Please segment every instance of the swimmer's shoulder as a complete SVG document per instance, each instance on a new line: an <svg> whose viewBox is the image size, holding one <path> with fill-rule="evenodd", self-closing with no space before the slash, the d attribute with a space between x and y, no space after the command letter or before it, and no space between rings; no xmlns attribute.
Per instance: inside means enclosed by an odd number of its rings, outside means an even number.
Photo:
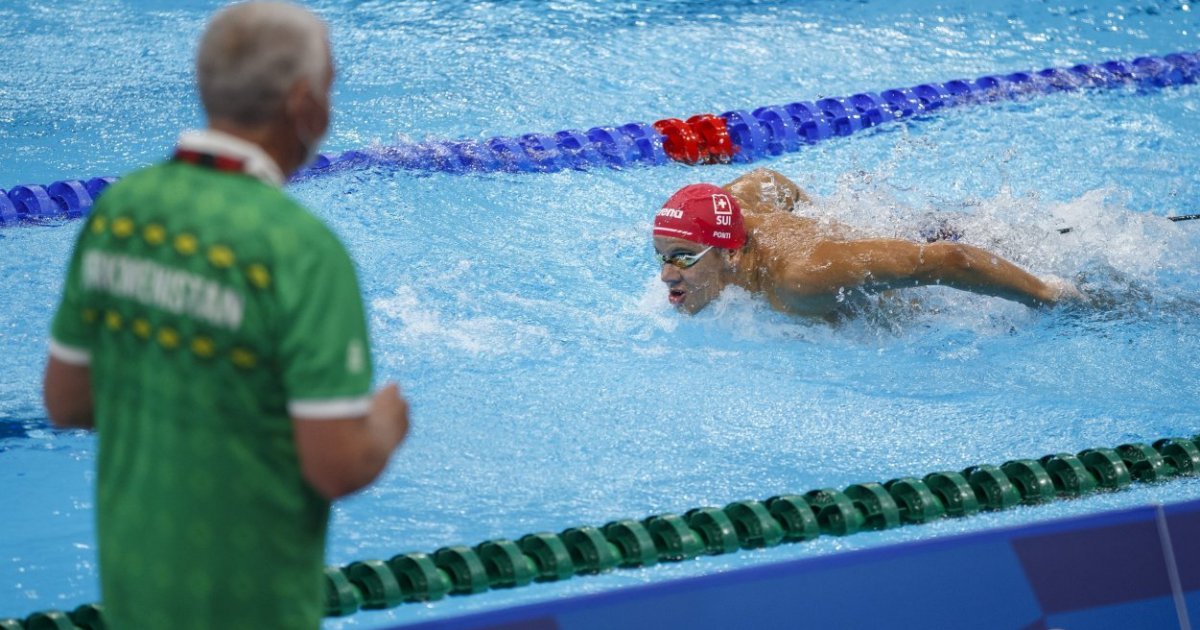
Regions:
<svg viewBox="0 0 1200 630"><path fill-rule="evenodd" d="M738 202L744 214L750 214L780 211L791 212L798 206L811 205L811 198L799 186L782 174L769 169L761 168L749 172L735 179L724 187Z"/></svg>

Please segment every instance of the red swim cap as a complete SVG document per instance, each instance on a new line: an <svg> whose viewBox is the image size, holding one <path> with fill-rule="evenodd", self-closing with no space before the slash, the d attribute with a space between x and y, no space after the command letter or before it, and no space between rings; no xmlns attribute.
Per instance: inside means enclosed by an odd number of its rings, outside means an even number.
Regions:
<svg viewBox="0 0 1200 630"><path fill-rule="evenodd" d="M741 211L735 199L723 189L711 184L692 184L677 191L664 205L655 217L653 234L659 236L678 238L726 249L739 249L746 241Z"/></svg>

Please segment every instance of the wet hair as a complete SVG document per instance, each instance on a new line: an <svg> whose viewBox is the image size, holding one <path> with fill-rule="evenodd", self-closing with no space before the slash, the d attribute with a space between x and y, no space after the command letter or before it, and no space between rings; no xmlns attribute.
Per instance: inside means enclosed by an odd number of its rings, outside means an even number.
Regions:
<svg viewBox="0 0 1200 630"><path fill-rule="evenodd" d="M314 92L321 90L328 67L327 31L323 22L307 10L285 2L246 2L223 9L214 16L201 39L196 62L197 82L202 103L210 120L225 120L241 126L259 126L280 114L288 92L299 79L307 80Z"/></svg>

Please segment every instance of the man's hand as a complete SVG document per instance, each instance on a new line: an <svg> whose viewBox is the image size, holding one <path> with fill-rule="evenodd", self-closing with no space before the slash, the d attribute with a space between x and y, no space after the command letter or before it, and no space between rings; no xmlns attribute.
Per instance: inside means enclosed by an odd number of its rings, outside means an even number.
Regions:
<svg viewBox="0 0 1200 630"><path fill-rule="evenodd" d="M406 437L409 427L407 402L400 394L397 384L391 383L374 393L366 416L339 418L292 418L297 449L304 478L323 496L331 500L356 492L374 481L385 468L393 451Z"/></svg>
<svg viewBox="0 0 1200 630"><path fill-rule="evenodd" d="M49 419L54 426L61 428L92 428L94 423L93 415L94 411L91 389L90 368L86 365L68 363L52 356L48 360L44 378L43 396Z"/></svg>
<svg viewBox="0 0 1200 630"><path fill-rule="evenodd" d="M407 401L401 396L398 385L394 383L390 383L377 391L373 397L368 415L368 423L375 425L374 432L387 444L386 449L389 453L397 447L406 437L409 429L408 415L409 411Z"/></svg>

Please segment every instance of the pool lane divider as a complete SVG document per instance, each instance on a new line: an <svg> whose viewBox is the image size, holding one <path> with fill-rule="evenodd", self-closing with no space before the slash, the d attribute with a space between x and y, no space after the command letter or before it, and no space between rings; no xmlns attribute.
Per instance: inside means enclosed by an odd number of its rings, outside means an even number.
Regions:
<svg viewBox="0 0 1200 630"><path fill-rule="evenodd" d="M1200 219L1200 214L1190 214L1186 215L1165 216L1164 218L1174 222L1190 221ZM1074 228L1070 227L1057 229L1060 234L1064 234L1072 232Z"/></svg>
<svg viewBox="0 0 1200 630"><path fill-rule="evenodd" d="M633 568L812 540L821 536L842 536L932 522L936 520L1084 496L1102 490L1118 491L1134 482L1157 482L1200 473L1200 434L1190 438L1163 438L1152 443L1127 443L1114 448L1089 448L1076 454L1056 453L1033 459L1012 460L997 466L987 464L888 481L852 484L843 489L823 488L800 494L780 494L764 500L737 501L722 507L698 507L679 514L659 514L640 519L614 520L600 527L584 525L557 533L532 533L516 539L492 539L473 546L447 546L430 553L401 553L387 560L365 560L325 568L325 615L333 617L456 596L555 581L622 568ZM101 604L85 604L68 613L56 610L35 613L23 619L0 619L0 630L68 629L103 630Z"/></svg>
<svg viewBox="0 0 1200 630"><path fill-rule="evenodd" d="M841 490L829 488L730 503L723 508L701 506L680 514L659 514L640 519L614 520L600 527L581 525L558 533L532 533L514 540L494 539L471 546L449 546L430 553L403 553L386 560L365 560L326 569L326 616L343 616L362 610L391 608L406 602L434 601L449 595L464 595L604 572L619 568L638 568L714 555L812 540L820 536L843 536L956 517L1083 496L1101 490L1120 490L1135 481L1153 482L1200 473L1200 434L1190 439L1165 437L1150 444L1131 443L1109 448L1087 449L1076 454L1054 453L1037 459L1011 460L998 466L984 465L886 481L853 484Z"/></svg>
<svg viewBox="0 0 1200 630"><path fill-rule="evenodd" d="M1165 55L1044 69L964 79L834 97L711 114L699 114L686 118L667 118L654 123L634 122L620 125L495 137L484 140L433 140L318 155L315 162L294 176L293 182L346 170L378 166L457 174L489 172L531 173L674 164L748 163L801 149L806 146L902 120L936 114L949 108L1027 98L1064 91L1135 86L1144 90L1197 83L1200 78L1200 53L1180 52ZM86 180L63 180L46 186L31 184L0 191L0 226L86 216L96 196L116 178L99 177Z"/></svg>

